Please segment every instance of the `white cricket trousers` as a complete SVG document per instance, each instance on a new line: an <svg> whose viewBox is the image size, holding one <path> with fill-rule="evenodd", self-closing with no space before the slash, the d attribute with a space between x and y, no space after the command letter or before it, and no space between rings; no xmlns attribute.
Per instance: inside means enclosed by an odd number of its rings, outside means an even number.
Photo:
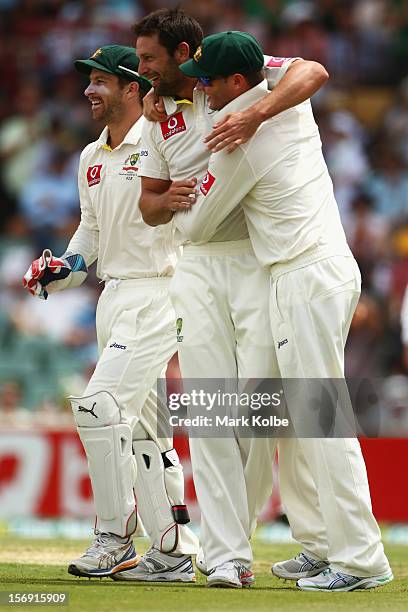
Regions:
<svg viewBox="0 0 408 612"><path fill-rule="evenodd" d="M182 341L177 344L182 378L262 378L271 376L271 372L278 372L270 328L268 309L269 295L269 272L261 268L255 257L249 240L185 247L171 285L170 294L177 317L182 319ZM256 525L256 518L272 491L272 467L276 444L275 440L264 438L201 438L190 436L190 449L195 487L201 511L201 540L208 569L229 560L238 559L247 564L252 563L252 553L249 540Z"/></svg>
<svg viewBox="0 0 408 612"><path fill-rule="evenodd" d="M98 302L96 314L96 322L98 345L100 356L94 372L85 391L85 396L101 391L109 391L125 411L135 439L143 438L144 431L156 443L162 453L174 447L172 438L157 438L158 407L156 385L158 378L164 377L168 361L176 351L174 311L169 298L169 286L171 278L167 277L148 278L119 280L115 279L107 282ZM179 543L174 552L186 554L196 553L197 548L197 539L185 525L179 525ZM170 484L172 491L179 491L179 497L184 498L184 482L181 464L166 468L166 480ZM168 414L163 413L158 417L168 420ZM166 406L159 409L165 412Z"/></svg>
<svg viewBox="0 0 408 612"><path fill-rule="evenodd" d="M302 544L306 552L319 559L328 559L334 570L362 577L381 575L391 571L381 541L380 531L372 512L366 469L358 440L354 438L299 438L279 440L280 491L294 537ZM344 349L352 318L360 295L361 279L354 257L334 256L289 271L283 263L271 267L271 285L270 316L278 363L282 378L344 378ZM300 404L289 409L302 410Z"/></svg>

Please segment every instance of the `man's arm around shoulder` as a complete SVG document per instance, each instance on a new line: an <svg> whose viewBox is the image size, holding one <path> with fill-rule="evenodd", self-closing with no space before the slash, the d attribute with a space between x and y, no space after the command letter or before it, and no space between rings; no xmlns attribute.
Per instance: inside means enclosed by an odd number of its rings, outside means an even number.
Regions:
<svg viewBox="0 0 408 612"><path fill-rule="evenodd" d="M256 116L259 124L268 119L303 102L313 96L322 86L327 80L329 76L325 68L317 62L299 59L291 63L284 76L267 96L248 109Z"/></svg>
<svg viewBox="0 0 408 612"><path fill-rule="evenodd" d="M329 76L325 68L317 62L300 59L295 60L290 65L281 79L272 90L263 98L242 112L236 112L225 116L221 122L215 124L211 134L206 137L205 141L212 152L217 152L226 147L230 154L236 147L250 139L262 122L275 116L286 110L303 102L315 94L327 80Z"/></svg>

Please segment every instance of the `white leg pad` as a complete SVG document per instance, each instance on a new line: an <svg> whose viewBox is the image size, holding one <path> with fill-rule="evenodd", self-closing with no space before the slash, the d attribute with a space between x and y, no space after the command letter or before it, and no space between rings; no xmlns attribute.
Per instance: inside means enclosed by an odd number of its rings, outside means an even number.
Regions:
<svg viewBox="0 0 408 612"><path fill-rule="evenodd" d="M87 456L97 516L96 529L101 532L111 533L124 537L130 535L135 531L137 523L137 514L133 487L136 477L136 465L132 452L132 435L130 425L122 420L121 412L114 397L110 393L103 391L87 397L69 397L77 425L78 432Z"/></svg>
<svg viewBox="0 0 408 612"><path fill-rule="evenodd" d="M179 464L177 453L174 449L164 454L164 458L155 442L151 440L138 440L133 442L133 450L137 466L137 475L135 487L137 496L138 510L144 526L149 535L153 546L166 553L173 552L177 547L179 539L179 524L184 524L189 521L187 510L182 499L173 498L176 492L183 494L183 488L173 486L173 491L166 490L165 466L164 461L169 464L168 470Z"/></svg>

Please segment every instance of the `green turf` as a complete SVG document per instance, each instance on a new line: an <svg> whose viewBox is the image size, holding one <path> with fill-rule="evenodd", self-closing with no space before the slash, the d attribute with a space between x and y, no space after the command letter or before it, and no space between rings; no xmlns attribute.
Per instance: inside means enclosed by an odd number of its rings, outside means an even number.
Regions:
<svg viewBox="0 0 408 612"><path fill-rule="evenodd" d="M238 612L282 610L343 611L349 610L353 612L390 610L391 611L408 610L408 547L394 545L387 547L387 552L394 571L395 579L392 583L379 589L349 593L304 593L296 589L294 583L281 581L270 576L270 562L285 559L298 551L293 545L267 545L256 542L254 548L256 586L242 590L220 589L206 589L205 578L198 573L196 585L160 585L116 583L109 579L98 580L78 579L67 574L66 563L58 565L58 555L73 558L82 552L86 543L76 541L72 542L64 540L56 541L27 540L2 537L0 541L0 559L19 558L29 559L31 555L47 555L55 565L0 562L0 591L67 592L70 598L69 607L60 605L44 606L47 610L100 611L116 611L129 610L163 612L180 612L225 611ZM27 607L12 605L0 609L27 610Z"/></svg>

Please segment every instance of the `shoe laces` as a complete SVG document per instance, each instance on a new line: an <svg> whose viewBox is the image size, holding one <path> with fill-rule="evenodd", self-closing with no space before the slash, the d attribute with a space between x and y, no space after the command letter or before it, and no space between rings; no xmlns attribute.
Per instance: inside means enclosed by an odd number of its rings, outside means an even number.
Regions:
<svg viewBox="0 0 408 612"><path fill-rule="evenodd" d="M86 556L93 557L98 557L100 553L100 549L103 549L107 543L108 535L108 534L103 533L99 533L86 551Z"/></svg>
<svg viewBox="0 0 408 612"><path fill-rule="evenodd" d="M237 570L240 578L243 576L248 576L252 575L252 572L249 567L248 567L243 563L239 561L235 560L233 563Z"/></svg>
<svg viewBox="0 0 408 612"><path fill-rule="evenodd" d="M332 569L330 568L331 567L327 568L320 573L324 576L326 576L333 573Z"/></svg>
<svg viewBox="0 0 408 612"><path fill-rule="evenodd" d="M143 560L149 560L149 557L156 559L158 556L159 558L163 555L166 555L166 553L162 553L159 548L158 548L153 545L143 554Z"/></svg>
<svg viewBox="0 0 408 612"><path fill-rule="evenodd" d="M98 533L95 539L87 550L85 554L90 557L99 557L102 551L106 552L106 547L115 543L117 546L124 545L124 542L116 541L114 534L104 533Z"/></svg>

